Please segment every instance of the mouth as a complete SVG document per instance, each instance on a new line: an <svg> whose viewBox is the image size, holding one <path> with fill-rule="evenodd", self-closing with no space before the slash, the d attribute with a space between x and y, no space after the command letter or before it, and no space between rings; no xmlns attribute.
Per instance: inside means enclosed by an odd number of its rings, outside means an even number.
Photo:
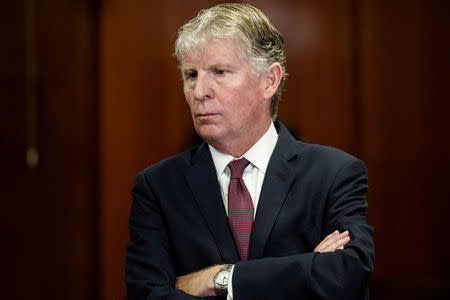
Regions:
<svg viewBox="0 0 450 300"><path fill-rule="evenodd" d="M195 117L199 118L206 117L216 116L218 114L212 113L199 113L195 114Z"/></svg>
<svg viewBox="0 0 450 300"><path fill-rule="evenodd" d="M197 113L196 115L195 113L195 118L196 122L199 122L199 124L211 124L215 123L219 114L213 113Z"/></svg>

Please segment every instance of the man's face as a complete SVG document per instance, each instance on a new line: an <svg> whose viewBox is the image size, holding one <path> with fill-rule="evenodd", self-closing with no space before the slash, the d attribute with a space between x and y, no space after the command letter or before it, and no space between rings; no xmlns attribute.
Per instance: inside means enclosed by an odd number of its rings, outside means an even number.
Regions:
<svg viewBox="0 0 450 300"><path fill-rule="evenodd" d="M252 71L250 64L244 59L241 51L234 40L226 39L210 38L203 46L196 50L184 54L182 68L185 97L190 109L194 125L199 135L213 146L222 151L230 145L239 143L243 145L254 143L263 135L270 125L270 100L263 96L266 83L265 76L256 76Z"/></svg>

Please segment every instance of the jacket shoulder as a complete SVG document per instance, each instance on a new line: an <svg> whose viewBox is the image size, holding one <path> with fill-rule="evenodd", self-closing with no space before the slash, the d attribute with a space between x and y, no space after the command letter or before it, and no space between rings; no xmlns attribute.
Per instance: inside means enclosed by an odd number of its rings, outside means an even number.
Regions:
<svg viewBox="0 0 450 300"><path fill-rule="evenodd" d="M185 167L190 165L193 158L197 152L200 146L196 146L187 150L183 152L166 158L160 161L145 168L141 172L144 176L163 175L170 175L170 173L177 172L184 169Z"/></svg>
<svg viewBox="0 0 450 300"><path fill-rule="evenodd" d="M315 156L319 157L326 160L346 161L359 160L359 159L352 155L340 149L334 147L316 144L308 144L303 142L299 142L301 146L301 151L302 155Z"/></svg>
<svg viewBox="0 0 450 300"><path fill-rule="evenodd" d="M362 160L344 151L334 147L315 144L310 144L296 140L296 146L298 157L297 162L301 164L317 170L321 170L324 172L329 172L334 173L347 166L353 166L359 169L365 170L367 173L367 168Z"/></svg>

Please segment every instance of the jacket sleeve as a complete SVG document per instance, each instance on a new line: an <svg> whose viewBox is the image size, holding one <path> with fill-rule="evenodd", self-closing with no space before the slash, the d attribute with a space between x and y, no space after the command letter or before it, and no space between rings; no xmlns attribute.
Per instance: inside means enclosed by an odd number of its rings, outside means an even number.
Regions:
<svg viewBox="0 0 450 300"><path fill-rule="evenodd" d="M367 170L363 162L352 158L337 171L328 193L325 217L323 221L324 237L335 230L343 231L348 230L350 234L351 240L343 250L337 250L331 253L307 253L283 257L271 258L264 258L246 262L240 262L235 265L233 277L233 287L234 299L356 299L364 299L368 280L373 268L374 256L374 246L372 240L373 228L367 224L366 217L367 203L365 199L367 188Z"/></svg>
<svg viewBox="0 0 450 300"><path fill-rule="evenodd" d="M167 234L161 214L160 207L144 176L141 171L136 177L132 192L133 199L130 213L129 226L130 241L126 253L126 263L125 278L127 289L127 296L129 300L160 299L199 299L174 288L176 279L173 263L171 258Z"/></svg>

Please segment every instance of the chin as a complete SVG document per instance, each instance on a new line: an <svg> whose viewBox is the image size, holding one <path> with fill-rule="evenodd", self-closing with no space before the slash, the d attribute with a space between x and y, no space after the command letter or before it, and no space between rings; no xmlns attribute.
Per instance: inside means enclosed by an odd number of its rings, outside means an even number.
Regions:
<svg viewBox="0 0 450 300"><path fill-rule="evenodd" d="M217 132L210 130L197 130L198 135L204 140L208 143L210 144L217 140L219 136L217 133Z"/></svg>
<svg viewBox="0 0 450 300"><path fill-rule="evenodd" d="M208 140L213 140L217 139L220 135L220 128L217 127L217 126L210 124L197 124L197 126L195 126L195 128L197 132L203 139Z"/></svg>
<svg viewBox="0 0 450 300"><path fill-rule="evenodd" d="M209 144L210 144L214 143L217 139L217 136L215 135L200 133L199 134L199 135L203 140Z"/></svg>

